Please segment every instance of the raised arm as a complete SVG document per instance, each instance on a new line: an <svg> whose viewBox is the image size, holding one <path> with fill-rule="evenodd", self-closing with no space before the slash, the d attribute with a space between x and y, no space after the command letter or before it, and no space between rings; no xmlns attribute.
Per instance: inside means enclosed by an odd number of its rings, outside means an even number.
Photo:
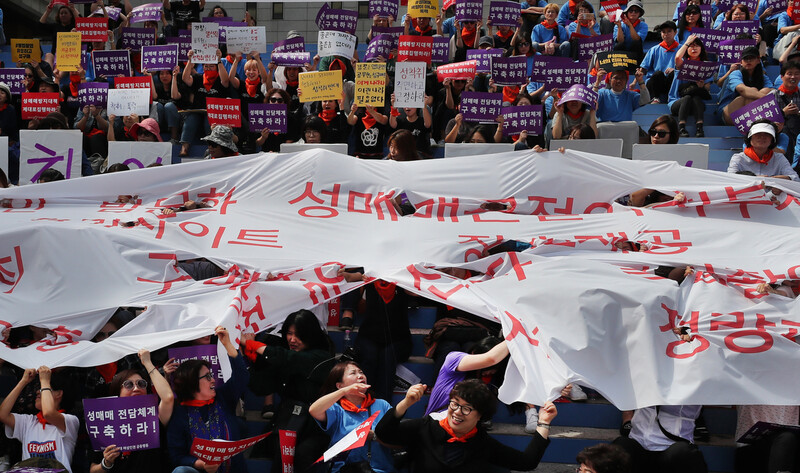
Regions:
<svg viewBox="0 0 800 473"><path fill-rule="evenodd" d="M160 400L158 408L159 419L162 425L166 426L171 418L174 406L174 394L169 383L160 372L152 363L149 350L140 349L138 353L141 362L148 374L155 390L158 395Z"/></svg>
<svg viewBox="0 0 800 473"><path fill-rule="evenodd" d="M355 383L323 396L314 402L309 408L309 413L313 418L322 423L327 423L327 410L342 398L350 394L355 394L365 392L370 386L363 383Z"/></svg>
<svg viewBox="0 0 800 473"><path fill-rule="evenodd" d="M499 363L509 355L509 352L506 340L504 340L487 352L482 354L473 354L464 356L459 363L456 371L463 372L472 371L487 368L495 365Z"/></svg>
<svg viewBox="0 0 800 473"><path fill-rule="evenodd" d="M46 366L41 366L38 370L41 387L41 398L42 412L44 417L47 422L57 427L62 432L66 432L66 420L64 414L58 411L58 405L55 400L56 396L63 396L63 391L53 391L50 383L51 379L51 370Z"/></svg>
<svg viewBox="0 0 800 473"><path fill-rule="evenodd" d="M13 429L15 425L15 419L11 411L16 401L24 389L36 376L36 370L32 369L26 369L21 379L8 395L5 398L0 406L0 422Z"/></svg>

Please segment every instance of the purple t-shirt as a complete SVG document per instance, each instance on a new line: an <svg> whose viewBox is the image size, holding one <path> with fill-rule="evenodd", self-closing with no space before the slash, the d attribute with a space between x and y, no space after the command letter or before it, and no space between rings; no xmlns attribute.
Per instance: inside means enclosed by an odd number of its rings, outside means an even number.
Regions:
<svg viewBox="0 0 800 473"><path fill-rule="evenodd" d="M449 395L454 386L459 382L465 379L467 373L456 371L461 361L468 353L453 351L447 355L438 375L431 393L429 403L424 414L427 415L433 412L438 412L446 408L450 400Z"/></svg>

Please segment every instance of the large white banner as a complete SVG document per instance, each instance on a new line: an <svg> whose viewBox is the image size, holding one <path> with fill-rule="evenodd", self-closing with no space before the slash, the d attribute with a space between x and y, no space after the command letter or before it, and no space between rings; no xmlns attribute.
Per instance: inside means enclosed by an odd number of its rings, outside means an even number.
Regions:
<svg viewBox="0 0 800 473"><path fill-rule="evenodd" d="M153 349L211 333L218 323L227 326L237 337L240 330L260 331L281 322L290 311L312 307L359 286L336 275L341 266L364 266L368 277L396 282L404 289L501 322L512 353L501 400L540 403L555 398L563 385L572 381L596 388L623 410L658 404L797 404L800 380L789 371L797 364L800 317L794 298L754 292L759 282L797 281L800 259L798 183L767 179L766 184L784 191L776 196L763 186L764 179L681 167L674 163L617 161L584 153L520 153L410 162L364 161L319 150L287 155L245 156L0 190L0 199L11 199L0 226L0 324L12 327L35 325L50 328L51 336L28 348L12 349L0 344L0 357L22 367L101 364L143 348ZM644 187L670 194L685 193L685 202L671 201L649 209L623 207L614 200ZM118 306L146 306L144 313L100 344L89 341ZM223 277L195 282L175 262L205 256L228 271ZM653 273L658 265L694 269L681 285ZM493 254L490 249L510 240L533 245L525 251ZM165 215L162 209L180 207L189 200L207 203L208 207ZM400 215L394 201L401 194L417 208L413 215ZM453 266L472 269L471 279L458 279L442 271ZM646 252L622 251L617 245L628 240L642 244ZM687 329L689 341L680 339L680 327Z"/></svg>
<svg viewBox="0 0 800 473"><path fill-rule="evenodd" d="M172 163L172 144L169 142L133 142L109 141L108 156L109 166L118 163L127 165L131 169L145 168L150 165L155 164L168 165Z"/></svg>
<svg viewBox="0 0 800 473"><path fill-rule="evenodd" d="M20 130L20 156L19 185L25 185L37 182L43 172L51 168L57 170L63 174L66 180L81 176L83 134L76 130Z"/></svg>

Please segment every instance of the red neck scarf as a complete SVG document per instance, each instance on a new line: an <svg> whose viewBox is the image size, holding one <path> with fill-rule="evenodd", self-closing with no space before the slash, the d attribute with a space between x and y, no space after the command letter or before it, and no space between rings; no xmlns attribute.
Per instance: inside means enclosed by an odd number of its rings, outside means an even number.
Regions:
<svg viewBox="0 0 800 473"><path fill-rule="evenodd" d="M234 60L234 56L229 54L227 55L226 56L226 60L230 63L232 64Z"/></svg>
<svg viewBox="0 0 800 473"><path fill-rule="evenodd" d="M573 119L574 120L580 120L583 116L585 112L586 111L582 110L576 114L572 114L565 106L564 110L566 115Z"/></svg>
<svg viewBox="0 0 800 473"><path fill-rule="evenodd" d="M504 34L504 33L498 30L499 31L495 34L498 36L504 40L504 41L507 40L514 35L514 31L510 29Z"/></svg>
<svg viewBox="0 0 800 473"><path fill-rule="evenodd" d="M570 13L573 15L575 15L577 14L577 10L576 9L579 2L575 0L569 0L568 4L569 6Z"/></svg>
<svg viewBox="0 0 800 473"><path fill-rule="evenodd" d="M797 92L799 87L795 86L792 90L787 88L785 83L783 83L779 86L778 90L787 95L791 95Z"/></svg>
<svg viewBox="0 0 800 473"><path fill-rule="evenodd" d="M260 77L253 81L246 78L245 82L247 94L251 97L255 97L258 93L258 89L261 83Z"/></svg>
<svg viewBox="0 0 800 473"><path fill-rule="evenodd" d="M295 81L290 81L288 80L286 81L287 87L298 87L299 85L299 80Z"/></svg>
<svg viewBox="0 0 800 473"><path fill-rule="evenodd" d="M208 69L204 70L203 77L203 85L206 91L210 91L219 76L218 69L217 71L216 66L212 69Z"/></svg>
<svg viewBox="0 0 800 473"><path fill-rule="evenodd" d="M448 443L452 443L459 442L466 443L467 440L473 437L477 434L477 427L474 427L471 431L460 437L457 436L449 425L447 416L439 421L439 425L449 434L451 438L447 440Z"/></svg>
<svg viewBox="0 0 800 473"><path fill-rule="evenodd" d="M473 48L477 45L475 43L477 32L477 26L473 31L469 31L464 27L461 32L462 39L466 48Z"/></svg>
<svg viewBox="0 0 800 473"><path fill-rule="evenodd" d="M379 280L374 283L374 287L384 302L387 304L391 302L395 296L396 284L388 282L381 280Z"/></svg>
<svg viewBox="0 0 800 473"><path fill-rule="evenodd" d="M210 405L214 403L215 399L213 397L212 399L206 400L199 400L193 399L185 401L180 402L181 405L185 406L196 407L200 407Z"/></svg>
<svg viewBox="0 0 800 473"><path fill-rule="evenodd" d="M421 29L420 29L419 25L415 26L415 31L416 31L421 35L423 35L431 31L432 28L430 24L429 24L427 28L423 30Z"/></svg>
<svg viewBox="0 0 800 473"><path fill-rule="evenodd" d="M631 28L635 28L634 29L637 27L641 20L639 19L637 19L635 23L633 22L631 22ZM690 28L689 28L687 29L692 29Z"/></svg>
<svg viewBox="0 0 800 473"><path fill-rule="evenodd" d="M355 405L350 401L344 397L339 400L341 407L346 411L356 413L364 412L368 412L370 407L376 400L368 393L365 398L362 402L360 407Z"/></svg>
<svg viewBox="0 0 800 473"><path fill-rule="evenodd" d="M323 109L319 114L318 116L324 121L326 125L330 125L330 124L337 114L336 110L327 110Z"/></svg>
<svg viewBox="0 0 800 473"><path fill-rule="evenodd" d="M667 45L666 41L663 41L658 45L667 51L668 52L670 52L678 48L679 44L679 42L677 41L673 41L672 45Z"/></svg>
<svg viewBox="0 0 800 473"><path fill-rule="evenodd" d="M39 411L36 415L38 422L42 425L43 431L48 423L44 417L43 412ZM63 413L66 411L64 410L59 408L58 412Z"/></svg>
<svg viewBox="0 0 800 473"><path fill-rule="evenodd" d="M368 130L375 125L376 121L376 120L369 112L365 112L364 118L363 116L361 120L363 124L367 130Z"/></svg>
<svg viewBox="0 0 800 473"><path fill-rule="evenodd" d="M29 91L33 90L34 84L35 86L35 81L32 79L31 79L26 86L26 89Z"/></svg>
<svg viewBox="0 0 800 473"><path fill-rule="evenodd" d="M6 103L2 103L4 104L0 105L0 112L4 111L8 106L8 104Z"/></svg>
<svg viewBox="0 0 800 473"><path fill-rule="evenodd" d="M72 97L77 98L79 93L78 88L79 83L80 85L81 79L80 74L70 74L70 81L69 86Z"/></svg>
<svg viewBox="0 0 800 473"><path fill-rule="evenodd" d="M541 22L541 25L550 30L553 30L557 28L558 24L556 21L551 22L553 23L548 23L548 21L546 20Z"/></svg>
<svg viewBox="0 0 800 473"><path fill-rule="evenodd" d="M521 87L517 86L504 86L503 89L503 100L510 103L514 101L519 93Z"/></svg>
<svg viewBox="0 0 800 473"><path fill-rule="evenodd" d="M106 383L110 383L117 371L117 363L115 362L102 365L96 367L97 371L101 374Z"/></svg>
<svg viewBox="0 0 800 473"><path fill-rule="evenodd" d="M769 150L762 156L760 158L752 147L746 147L744 151L745 155L749 158L761 164L766 164L770 161L774 154L773 150Z"/></svg>

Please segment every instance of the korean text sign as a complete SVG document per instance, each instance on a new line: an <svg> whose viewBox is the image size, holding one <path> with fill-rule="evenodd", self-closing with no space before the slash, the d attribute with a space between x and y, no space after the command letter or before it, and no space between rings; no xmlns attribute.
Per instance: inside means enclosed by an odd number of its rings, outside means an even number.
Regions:
<svg viewBox="0 0 800 473"><path fill-rule="evenodd" d="M60 71L77 71L81 63L81 33L77 32L59 32L57 35L56 60L56 65Z"/></svg>
<svg viewBox="0 0 800 473"><path fill-rule="evenodd" d="M299 73L299 85L302 90L301 102L311 102L319 100L337 100L341 99L342 91L342 76L340 71L336 70L332 71L316 72Z"/></svg>
<svg viewBox="0 0 800 473"><path fill-rule="evenodd" d="M16 63L21 62L29 62L33 61L37 62L41 61L41 51L39 39L22 39L12 38L11 43L12 61Z"/></svg>
<svg viewBox="0 0 800 473"><path fill-rule="evenodd" d="M20 162L19 181L20 185L35 183L44 171L51 168L58 170L68 179L81 176L81 169L83 134L77 130L20 130Z"/></svg>
<svg viewBox="0 0 800 473"><path fill-rule="evenodd" d="M161 445L159 441L160 423L157 409L158 397L154 394L136 396L83 399L84 413L86 427L92 447L96 451L100 451L111 445L115 445L125 452L157 448Z"/></svg>
<svg viewBox="0 0 800 473"><path fill-rule="evenodd" d="M241 103L240 99L215 98L207 98L206 101L208 120L211 125L222 125L237 128L242 126L241 113Z"/></svg>
<svg viewBox="0 0 800 473"><path fill-rule="evenodd" d="M395 102L394 106L397 108L421 108L424 106L425 92L426 64L421 62L400 62L396 63L394 91L395 97Z"/></svg>
<svg viewBox="0 0 800 473"><path fill-rule="evenodd" d="M361 62L356 64L355 77L355 103L359 106L369 106L380 107L385 105L386 67L386 63L376 62L371 63Z"/></svg>
<svg viewBox="0 0 800 473"><path fill-rule="evenodd" d="M179 364L189 360L202 360L209 363L211 374L220 382L224 382L216 344L208 344L174 348L170 348L168 351L169 358L174 358Z"/></svg>
<svg viewBox="0 0 800 473"><path fill-rule="evenodd" d="M287 104L263 104L251 103L247 105L248 111L249 131L255 133L259 133L266 128L272 133L288 133L287 112Z"/></svg>

